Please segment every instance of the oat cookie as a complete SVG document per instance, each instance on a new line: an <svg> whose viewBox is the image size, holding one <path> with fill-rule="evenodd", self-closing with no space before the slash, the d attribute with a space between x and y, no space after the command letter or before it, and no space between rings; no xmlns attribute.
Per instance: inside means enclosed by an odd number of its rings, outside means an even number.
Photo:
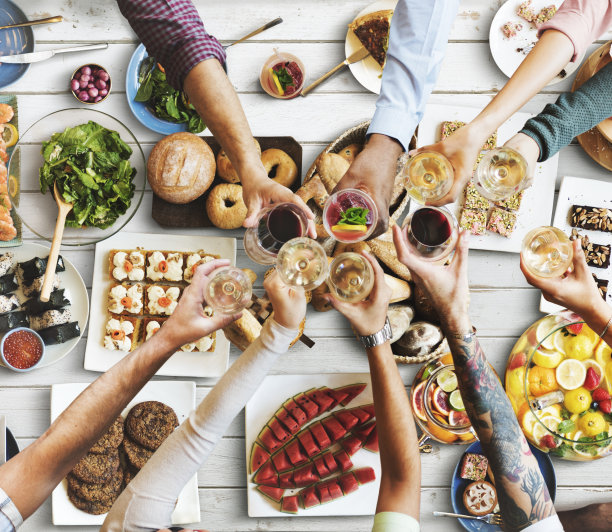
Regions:
<svg viewBox="0 0 612 532"><path fill-rule="evenodd" d="M124 438L123 443L123 448L127 456L129 462L134 468L141 469L151 457L154 452L132 441L128 438Z"/></svg>
<svg viewBox="0 0 612 532"><path fill-rule="evenodd" d="M112 449L106 454L99 454L89 453L80 460L72 470L73 475L84 482L91 484L98 484L107 482L119 467L119 455L117 449Z"/></svg>
<svg viewBox="0 0 612 532"><path fill-rule="evenodd" d="M117 449L123 440L124 426L123 418L120 415L113 423L105 434L100 438L96 444L90 448L89 453L104 454L113 449Z"/></svg>
<svg viewBox="0 0 612 532"><path fill-rule="evenodd" d="M178 425L178 419L173 409L163 403L156 401L148 401L135 405L130 411L126 419L125 428L127 435L132 441L141 445L151 450L156 450Z"/></svg>
<svg viewBox="0 0 612 532"><path fill-rule="evenodd" d="M109 479L106 483L96 484L87 484L72 475L68 475L67 479L68 483L68 489L79 498L85 501L100 503L105 503L115 499L117 495L121 490L124 477L124 473L120 467Z"/></svg>
<svg viewBox="0 0 612 532"><path fill-rule="evenodd" d="M106 502L97 502L87 501L80 498L70 490L68 490L68 496L73 505L79 509L87 513L94 515L98 515L106 513L110 510L117 497L113 498Z"/></svg>

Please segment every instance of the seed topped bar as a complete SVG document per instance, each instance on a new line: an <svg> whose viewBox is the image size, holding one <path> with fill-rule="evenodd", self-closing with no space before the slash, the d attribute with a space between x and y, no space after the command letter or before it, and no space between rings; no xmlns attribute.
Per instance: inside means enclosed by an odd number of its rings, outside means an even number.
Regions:
<svg viewBox="0 0 612 532"><path fill-rule="evenodd" d="M519 211L523 195L523 191L521 191L516 193L510 197L504 200L495 203L496 206L512 212L515 211Z"/></svg>
<svg viewBox="0 0 612 532"><path fill-rule="evenodd" d="M612 210L605 208L600 208L589 206L583 206L573 205L570 212L570 225L573 227L578 227L584 229L607 232L612 232Z"/></svg>
<svg viewBox="0 0 612 532"><path fill-rule="evenodd" d="M473 453L465 453L463 457L460 474L461 478L476 481L484 480L486 476L488 467L488 459L484 455Z"/></svg>
<svg viewBox="0 0 612 532"><path fill-rule="evenodd" d="M550 6L542 8L532 21L533 24L538 28L552 18L556 13L557 9L555 5L550 5Z"/></svg>
<svg viewBox="0 0 612 532"><path fill-rule="evenodd" d="M462 121L456 120L454 121L446 121L442 122L441 127L441 136L440 140L444 140L451 135L456 131L467 124ZM495 148L497 145L497 131L495 131L487 140L481 149L484 150L489 150Z"/></svg>
<svg viewBox="0 0 612 532"><path fill-rule="evenodd" d="M572 229L572 233L570 237L571 241L581 238L582 247L584 251L587 264L594 267L605 269L610 265L610 260L611 246L603 244L595 244L591 243L587 235L581 235L576 229Z"/></svg>
<svg viewBox="0 0 612 532"><path fill-rule="evenodd" d="M528 22L533 22L537 16L531 5L533 0L527 0L520 4L517 9L516 14Z"/></svg>
<svg viewBox="0 0 612 532"><path fill-rule="evenodd" d="M464 208L469 209L483 210L486 211L489 209L489 201L480 194L472 182L469 182L464 191Z"/></svg>
<svg viewBox="0 0 612 532"><path fill-rule="evenodd" d="M464 208L461 213L459 224L460 228L470 231L471 234L476 235L483 235L486 231L487 215L486 211Z"/></svg>
<svg viewBox="0 0 612 532"><path fill-rule="evenodd" d="M517 219L517 215L514 213L506 211L496 206L491 213L487 227L489 231L495 232L505 237L510 237L514 229Z"/></svg>

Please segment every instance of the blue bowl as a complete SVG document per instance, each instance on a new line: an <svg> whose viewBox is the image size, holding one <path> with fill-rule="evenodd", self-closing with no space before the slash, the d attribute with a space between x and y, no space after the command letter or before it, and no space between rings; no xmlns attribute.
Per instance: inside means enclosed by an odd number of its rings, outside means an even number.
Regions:
<svg viewBox="0 0 612 532"><path fill-rule="evenodd" d="M34 52L34 35L31 27L24 27L22 28L16 28L0 30L0 55L11 55ZM7 0L0 0L0 26L18 23L28 22L28 19L18 6ZM0 71L0 88L6 87L19 79L26 73L31 64L2 64Z"/></svg>
<svg viewBox="0 0 612 532"><path fill-rule="evenodd" d="M460 478L460 468L463 457L462 455L454 471L451 486L451 499L454 512L459 514L470 515L463 503L463 495L465 488L473 481ZM554 503L556 495L556 477L551 458L547 453L543 453L529 443L529 446L537 461L538 465L546 483L551 498ZM458 519L463 528L471 532L502 532L501 528L478 520ZM469 446L465 452L469 453L484 454L480 442L476 441Z"/></svg>
<svg viewBox="0 0 612 532"><path fill-rule="evenodd" d="M0 354L2 361L5 366L13 371L22 373L30 371L34 369L40 364L43 359L45 355L45 346L44 342L38 333L32 329L25 327L18 327L9 331L5 334L0 342ZM33 333L37 337L40 342L42 346L42 352L41 356L37 362L32 366L28 368L23 369L17 368L8 363L5 357L4 352L4 346L6 339L14 333L22 330L27 331Z"/></svg>

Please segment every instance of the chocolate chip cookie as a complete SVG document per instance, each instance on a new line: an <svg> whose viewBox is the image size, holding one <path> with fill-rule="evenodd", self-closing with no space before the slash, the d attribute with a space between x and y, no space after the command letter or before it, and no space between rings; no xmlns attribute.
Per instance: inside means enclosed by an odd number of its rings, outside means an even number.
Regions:
<svg viewBox="0 0 612 532"><path fill-rule="evenodd" d="M147 401L136 405L131 409L127 416L125 424L125 430L130 439L134 442L151 450L156 450L178 425L178 419L173 409L163 403L156 401Z"/></svg>
<svg viewBox="0 0 612 532"><path fill-rule="evenodd" d="M124 438L123 443L123 448L127 456L129 463L138 470L142 468L151 457L154 452L132 441L128 438Z"/></svg>
<svg viewBox="0 0 612 532"><path fill-rule="evenodd" d="M92 446L89 451L91 453L104 454L113 449L117 449L123 440L124 426L123 418L120 415L113 423L105 434L99 439L97 443Z"/></svg>
<svg viewBox="0 0 612 532"><path fill-rule="evenodd" d="M91 484L99 484L106 483L119 467L120 463L118 449L113 449L105 454L99 454L89 453L80 460L73 469L71 473L83 482Z"/></svg>
<svg viewBox="0 0 612 532"><path fill-rule="evenodd" d="M110 510L112 506L118 495L114 498L104 502L95 502L89 501L82 499L70 490L68 490L68 496L70 501L79 509L87 513L94 515L98 515L106 513Z"/></svg>
<svg viewBox="0 0 612 532"><path fill-rule="evenodd" d="M84 501L99 503L105 503L116 498L122 487L124 476L123 470L120 467L109 479L106 483L96 484L89 484L82 481L73 475L68 475L67 479L68 483L68 490L76 496Z"/></svg>

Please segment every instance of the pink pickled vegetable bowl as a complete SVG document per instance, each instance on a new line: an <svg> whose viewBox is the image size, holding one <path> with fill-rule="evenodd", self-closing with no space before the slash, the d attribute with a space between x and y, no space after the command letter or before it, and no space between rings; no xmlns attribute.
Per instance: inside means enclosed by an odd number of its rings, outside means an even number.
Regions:
<svg viewBox="0 0 612 532"><path fill-rule="evenodd" d="M106 99L110 92L111 88L111 79L106 69L96 64L87 64L78 68L72 75L70 82L70 89L72 93L81 103L92 104L98 103Z"/></svg>

